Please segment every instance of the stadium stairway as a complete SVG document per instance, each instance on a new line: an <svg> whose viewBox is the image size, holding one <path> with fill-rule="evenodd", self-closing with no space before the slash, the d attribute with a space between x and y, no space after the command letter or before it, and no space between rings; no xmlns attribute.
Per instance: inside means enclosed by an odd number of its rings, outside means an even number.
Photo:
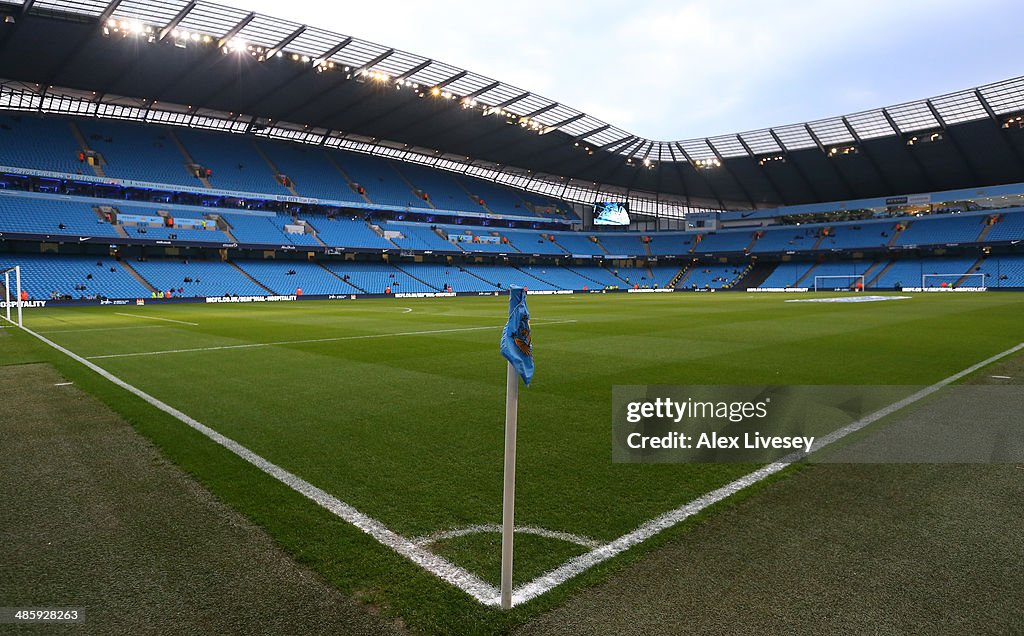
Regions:
<svg viewBox="0 0 1024 636"><path fill-rule="evenodd" d="M426 281L420 278L407 269L403 268L398 265L392 264L394 268L404 273L413 279L432 289L439 291L445 291L440 289Z"/></svg>
<svg viewBox="0 0 1024 636"><path fill-rule="evenodd" d="M753 232L752 237L750 242L744 249L744 253L747 254L751 253L755 245L760 237L758 232ZM696 244L695 242L694 248L696 248Z"/></svg>
<svg viewBox="0 0 1024 636"><path fill-rule="evenodd" d="M906 222L902 222L898 225L902 225L903 229L897 230L895 226L889 239L886 244L887 248L894 246L899 238L913 222L908 221Z"/></svg>
<svg viewBox="0 0 1024 636"><path fill-rule="evenodd" d="M266 164L270 169L279 183L280 183L294 196L298 197L302 196L295 189L293 184L289 181L287 186L282 178L283 175L270 158L258 144L252 142L251 146L255 149L256 153Z"/></svg>
<svg viewBox="0 0 1024 636"><path fill-rule="evenodd" d="M196 165L196 163L189 152L172 129L167 129L167 136L172 142L181 154L185 161L183 168L187 170L187 166L192 165ZM212 189L212 185L206 177L198 177L198 180L204 188Z"/></svg>
<svg viewBox="0 0 1024 636"><path fill-rule="evenodd" d="M93 152L84 136L74 121L69 120L68 123L72 133L83 152ZM99 162L89 164L96 176L103 177L107 177L102 167Z"/></svg>
<svg viewBox="0 0 1024 636"><path fill-rule="evenodd" d="M152 285L139 274L130 264L123 260L118 261L119 265L141 284L145 288L152 293L157 292L156 287Z"/></svg>
<svg viewBox="0 0 1024 636"><path fill-rule="evenodd" d="M408 187L410 191L417 200L422 200L432 209L436 209L436 207L429 197L429 192L425 191L428 197L427 199L422 199L417 193L418 188L400 171L396 165L389 161L386 162L399 177L402 182Z"/></svg>
<svg viewBox="0 0 1024 636"><path fill-rule="evenodd" d="M354 180L349 175L331 155L328 151L325 155L327 160L336 171L341 175L352 191L357 193ZM365 192L359 196L367 203L372 204L373 202Z"/></svg>
<svg viewBox="0 0 1024 636"><path fill-rule="evenodd" d="M748 265L745 271L745 275L741 275L735 282L731 288L741 291L744 291L748 289L760 287L768 277L774 271L775 263L761 263L755 262Z"/></svg>
<svg viewBox="0 0 1024 636"><path fill-rule="evenodd" d="M368 293L366 290L358 286L349 280L347 280L321 263L317 262L318 266L323 269L330 274L344 283L363 293Z"/></svg>
<svg viewBox="0 0 1024 636"><path fill-rule="evenodd" d="M267 291L271 295L276 295L276 292L268 287L258 280L253 277L231 260L227 263L243 276L261 288Z"/></svg>
<svg viewBox="0 0 1024 636"><path fill-rule="evenodd" d="M865 273L865 288L872 288L876 283L879 280L891 269L895 262L891 260L886 262L885 266L881 268L879 272L870 278Z"/></svg>
<svg viewBox="0 0 1024 636"><path fill-rule="evenodd" d="M814 244L811 248L811 251L816 251L820 248L821 244L826 238L824 231L830 228L823 228L819 233L816 240Z"/></svg>
<svg viewBox="0 0 1024 636"><path fill-rule="evenodd" d="M668 287L671 288L679 288L688 276L694 264L690 263L681 268L669 282Z"/></svg>
<svg viewBox="0 0 1024 636"><path fill-rule="evenodd" d="M971 276L968 275L977 273L982 267L986 258L983 254L965 273L965 274L954 283L954 287L961 287ZM986 229L992 226L986 225Z"/></svg>
<svg viewBox="0 0 1024 636"><path fill-rule="evenodd" d="M794 283L794 287L799 287L811 276L813 271L817 268L818 264L816 262ZM813 281L813 278L810 279Z"/></svg>
<svg viewBox="0 0 1024 636"><path fill-rule="evenodd" d="M873 272L881 265L882 261L874 261L862 274L864 278L865 284L866 289L868 285L868 281L873 280Z"/></svg>
<svg viewBox="0 0 1024 636"><path fill-rule="evenodd" d="M1002 222L1003 219L1002 215L991 215L995 218L990 222L984 223L981 231L974 242L979 243L984 242L997 223Z"/></svg>

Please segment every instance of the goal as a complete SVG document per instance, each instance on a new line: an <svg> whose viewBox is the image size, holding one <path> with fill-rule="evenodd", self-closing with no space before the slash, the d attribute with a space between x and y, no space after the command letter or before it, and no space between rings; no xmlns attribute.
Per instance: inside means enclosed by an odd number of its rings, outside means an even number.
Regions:
<svg viewBox="0 0 1024 636"><path fill-rule="evenodd" d="M822 275L814 277L814 291L827 290L851 289L860 290L865 290L865 280L863 275ZM837 284L828 283L835 280Z"/></svg>
<svg viewBox="0 0 1024 636"><path fill-rule="evenodd" d="M16 266L0 270L4 277L4 301L5 317L7 321L20 327L23 327L22 316L22 302L21 271L20 266ZM17 323L12 319L12 306L16 306L16 310ZM13 275L15 285L13 299L11 292L11 281Z"/></svg>
<svg viewBox="0 0 1024 636"><path fill-rule="evenodd" d="M924 289L937 289L946 288L951 289L968 287L966 288L986 289L985 275L987 275L981 272L976 273L942 274L923 274L921 287ZM962 279L965 284L957 285Z"/></svg>

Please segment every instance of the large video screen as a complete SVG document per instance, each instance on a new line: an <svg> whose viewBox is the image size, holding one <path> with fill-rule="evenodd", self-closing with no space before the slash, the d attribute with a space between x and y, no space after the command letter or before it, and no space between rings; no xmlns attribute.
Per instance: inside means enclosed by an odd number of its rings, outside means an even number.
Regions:
<svg viewBox="0 0 1024 636"><path fill-rule="evenodd" d="M597 202L594 207L594 225L628 226L630 222L628 211L628 204L624 202Z"/></svg>

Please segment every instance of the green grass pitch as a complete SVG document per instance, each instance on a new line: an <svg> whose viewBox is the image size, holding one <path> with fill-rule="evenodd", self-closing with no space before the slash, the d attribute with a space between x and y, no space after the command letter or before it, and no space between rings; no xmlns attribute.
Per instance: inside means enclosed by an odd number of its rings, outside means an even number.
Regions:
<svg viewBox="0 0 1024 636"><path fill-rule="evenodd" d="M497 350L507 297L470 298L27 310L26 325L411 538L478 524L500 524L505 365ZM930 384L1024 341L1024 296L1017 294L919 294L908 300L853 304L787 304L788 294L689 294L530 296L537 375L520 396L516 523L608 541L751 470L743 465L617 465L611 463L610 420L613 384ZM44 359L112 406L217 495L261 525L290 552L341 589L380 605L412 626L428 631L497 633L565 599L566 595L687 528L685 524L507 614L482 606L181 424L25 335L8 330L0 345L6 363ZM499 581L499 536L484 532L437 542L432 549L494 585ZM517 534L515 579L522 584L588 549L557 539Z"/></svg>

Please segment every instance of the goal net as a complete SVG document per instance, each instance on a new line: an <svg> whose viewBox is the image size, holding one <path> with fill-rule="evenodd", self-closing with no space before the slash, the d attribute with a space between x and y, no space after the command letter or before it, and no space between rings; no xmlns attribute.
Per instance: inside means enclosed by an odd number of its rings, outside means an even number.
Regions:
<svg viewBox="0 0 1024 636"><path fill-rule="evenodd" d="M865 287L865 280L863 275L822 275L814 277L814 291L827 290L831 291L846 290L862 291Z"/></svg>
<svg viewBox="0 0 1024 636"><path fill-rule="evenodd" d="M0 273L3 273L4 313L4 317L7 321L20 327L23 326L22 317L22 297L21 274L20 266L5 268L0 268ZM12 318L12 307L16 307L16 323Z"/></svg>
<svg viewBox="0 0 1024 636"><path fill-rule="evenodd" d="M981 272L975 273L943 274L922 274L922 289L946 289L969 288L982 289L986 288L985 274Z"/></svg>

